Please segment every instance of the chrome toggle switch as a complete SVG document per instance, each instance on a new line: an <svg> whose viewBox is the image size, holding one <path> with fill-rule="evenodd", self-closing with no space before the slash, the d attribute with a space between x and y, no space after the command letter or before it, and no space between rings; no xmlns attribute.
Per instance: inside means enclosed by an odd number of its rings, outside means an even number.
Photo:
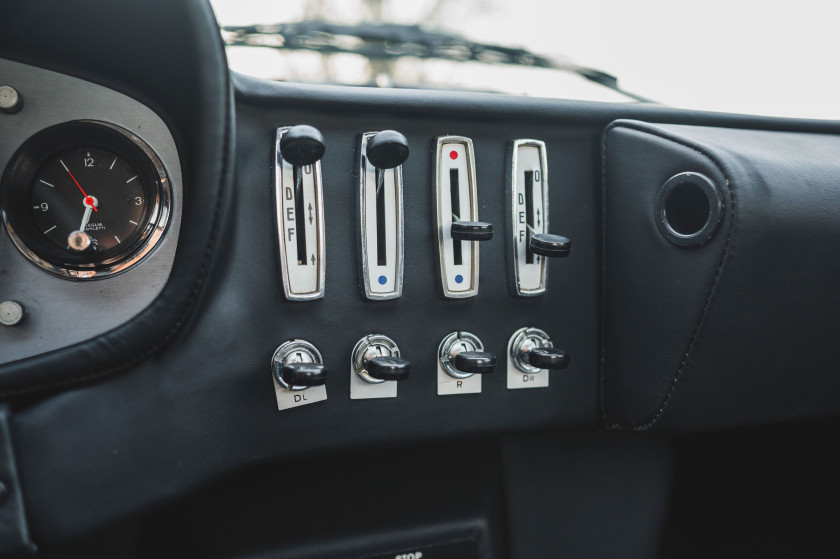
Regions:
<svg viewBox="0 0 840 559"><path fill-rule="evenodd" d="M368 132L361 135L359 147L359 202L357 214L361 279L363 295L367 300L386 300L398 298L402 295L404 244L403 178L402 165L409 156L408 142L401 133L391 130Z"/></svg>
<svg viewBox="0 0 840 559"><path fill-rule="evenodd" d="M325 151L324 139L320 132L311 125L277 128L276 138L275 177L275 209L281 264L282 281L286 299L290 301L304 301L322 298L324 294L325 274L325 248L323 190L320 161Z"/></svg>
<svg viewBox="0 0 840 559"><path fill-rule="evenodd" d="M440 272L443 296L449 298L463 298L475 296L478 291L479 269L479 250L476 242L490 240L493 234L493 224L478 221L477 182L472 139L459 136L441 136L436 139L436 168L433 188L438 242L438 267Z"/></svg>
<svg viewBox="0 0 840 559"><path fill-rule="evenodd" d="M290 340L277 348L272 359L272 369L275 379L282 388L295 391L305 390L311 387L325 384L327 376L327 370L323 363L320 352L309 342L302 340Z"/></svg>
<svg viewBox="0 0 840 559"><path fill-rule="evenodd" d="M351 399L388 398L397 396L397 381L402 381L408 379L411 367L410 361L402 357L398 346L391 338L380 334L371 334L360 339L354 347L351 357Z"/></svg>
<svg viewBox="0 0 840 559"><path fill-rule="evenodd" d="M292 339L280 345L273 354L271 364L272 375L275 383L275 392L277 399L278 409L282 410L327 399L325 385L328 372L321 355L315 346L307 341L298 339Z"/></svg>
<svg viewBox="0 0 840 559"><path fill-rule="evenodd" d="M370 335L359 340L353 351L353 364L355 372L366 382L372 384L383 383L387 381L398 381L408 379L411 365L410 361L401 357L399 348L393 340L383 335Z"/></svg>
<svg viewBox="0 0 840 559"><path fill-rule="evenodd" d="M438 395L444 395L462 393L472 393L481 392L481 376L494 372L496 364L496 356L491 353L485 352L483 344L477 336L471 333L463 331L449 333L441 342L438 349Z"/></svg>
<svg viewBox="0 0 840 559"><path fill-rule="evenodd" d="M507 384L509 389L547 387L549 377L547 371L565 369L569 364L569 357L566 351L555 347L546 332L538 328L528 327L517 330L510 339L508 346L508 373Z"/></svg>
<svg viewBox="0 0 840 559"><path fill-rule="evenodd" d="M571 242L565 237L548 233L548 179L545 143L537 140L521 139L513 141L509 179L511 196L512 266L512 286L514 294L520 296L535 296L545 293L547 273L546 258L568 256Z"/></svg>
<svg viewBox="0 0 840 559"><path fill-rule="evenodd" d="M485 374L492 373L495 367L496 361L495 355L483 351L483 344L475 335L468 332L453 332L444 338L439 347L438 356L443 370L452 377L461 379L468 378L476 374Z"/></svg>

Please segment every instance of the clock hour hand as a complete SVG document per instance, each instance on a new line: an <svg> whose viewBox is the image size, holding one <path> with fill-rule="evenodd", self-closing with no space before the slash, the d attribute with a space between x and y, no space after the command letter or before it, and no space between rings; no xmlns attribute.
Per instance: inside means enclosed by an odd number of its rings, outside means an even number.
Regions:
<svg viewBox="0 0 840 559"><path fill-rule="evenodd" d="M89 221L92 211L96 210L96 206L99 204L95 197L90 196L86 196L83 201L83 205L86 207L79 230L80 231L84 232L87 225Z"/></svg>

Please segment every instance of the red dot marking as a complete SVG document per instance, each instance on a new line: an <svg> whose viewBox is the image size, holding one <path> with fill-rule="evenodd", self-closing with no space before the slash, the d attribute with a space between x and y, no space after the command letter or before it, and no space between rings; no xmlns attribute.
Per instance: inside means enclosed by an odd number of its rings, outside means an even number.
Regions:
<svg viewBox="0 0 840 559"><path fill-rule="evenodd" d="M94 206L94 201L92 197L88 196L85 199L85 203L90 206Z"/></svg>
<svg viewBox="0 0 840 559"><path fill-rule="evenodd" d="M452 160L454 160L458 158L458 153L454 150L450 152L449 155Z"/></svg>

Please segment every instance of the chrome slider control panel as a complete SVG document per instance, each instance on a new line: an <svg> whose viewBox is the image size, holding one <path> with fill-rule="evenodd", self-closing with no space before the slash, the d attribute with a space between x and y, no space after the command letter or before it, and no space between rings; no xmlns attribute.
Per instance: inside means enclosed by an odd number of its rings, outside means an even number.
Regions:
<svg viewBox="0 0 840 559"><path fill-rule="evenodd" d="M460 136L441 136L436 139L436 164L433 188L438 244L438 261L443 295L447 298L465 298L474 296L478 293L479 277L479 251L476 241L491 240L493 233L492 224L478 222L477 182L472 139Z"/></svg>
<svg viewBox="0 0 840 559"><path fill-rule="evenodd" d="M547 262L548 257L563 257L569 254L570 240L562 236L549 234L548 197L548 174L545 143L539 140L519 139L512 142L511 149L509 178L511 207L512 289L514 295L526 297L540 295L546 292Z"/></svg>
<svg viewBox="0 0 840 559"><path fill-rule="evenodd" d="M393 129L377 132L366 132L360 136L358 156L359 195L357 215L362 295L369 300L386 300L398 298L402 295L404 243L403 177L402 165L410 154L406 137Z"/></svg>
<svg viewBox="0 0 840 559"><path fill-rule="evenodd" d="M317 129L306 125L278 128L276 134L274 173L275 177L275 204L277 231L280 251L282 282L286 299L290 301L304 301L322 298L324 294L325 272L325 246L323 192L320 160L325 150L323 137Z"/></svg>

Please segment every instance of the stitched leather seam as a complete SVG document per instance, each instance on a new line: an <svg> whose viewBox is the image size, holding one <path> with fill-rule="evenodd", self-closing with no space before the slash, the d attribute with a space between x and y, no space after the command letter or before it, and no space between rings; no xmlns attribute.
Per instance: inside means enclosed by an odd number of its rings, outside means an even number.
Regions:
<svg viewBox="0 0 840 559"><path fill-rule="evenodd" d="M623 127L643 133L650 134L675 143L699 153L715 165L724 177L731 210L731 218L720 261L713 277L712 285L679 366L664 398L651 420L641 424L618 424L608 425L604 394L605 382L605 310L602 308L602 326L600 388L601 415L605 426L613 430L634 431L648 430L658 422L668 407L671 399L677 389L677 384L683 373L705 320L718 286L722 272L727 260L737 218L737 207L734 186L723 164L714 154L698 145L694 145L687 139L640 122L617 121L608 125L603 137L602 162L602 189L605 201L606 191L606 144L607 134L612 128ZM602 274L606 271L606 252L605 219L602 220L602 241L603 245ZM606 291L606 282L602 282L602 298ZM602 204L604 218L606 217L606 203Z"/></svg>
<svg viewBox="0 0 840 559"><path fill-rule="evenodd" d="M232 115L228 114L225 118L225 125L223 151L224 155L217 191L217 198L214 210L211 235L207 243L195 283L177 319L170 330L154 345L139 354L131 360L114 366L104 370L68 378L57 381L50 381L10 390L0 391L0 398L11 397L43 390L59 388L78 384L101 377L105 377L140 363L169 343L181 328L185 320L190 314L200 292L216 245L219 238L221 229L220 224L223 203L225 199L223 189L230 162L233 158L229 152L231 139ZM228 84L225 95L225 105L229 111L232 111L231 101L232 97L230 80L228 75Z"/></svg>

